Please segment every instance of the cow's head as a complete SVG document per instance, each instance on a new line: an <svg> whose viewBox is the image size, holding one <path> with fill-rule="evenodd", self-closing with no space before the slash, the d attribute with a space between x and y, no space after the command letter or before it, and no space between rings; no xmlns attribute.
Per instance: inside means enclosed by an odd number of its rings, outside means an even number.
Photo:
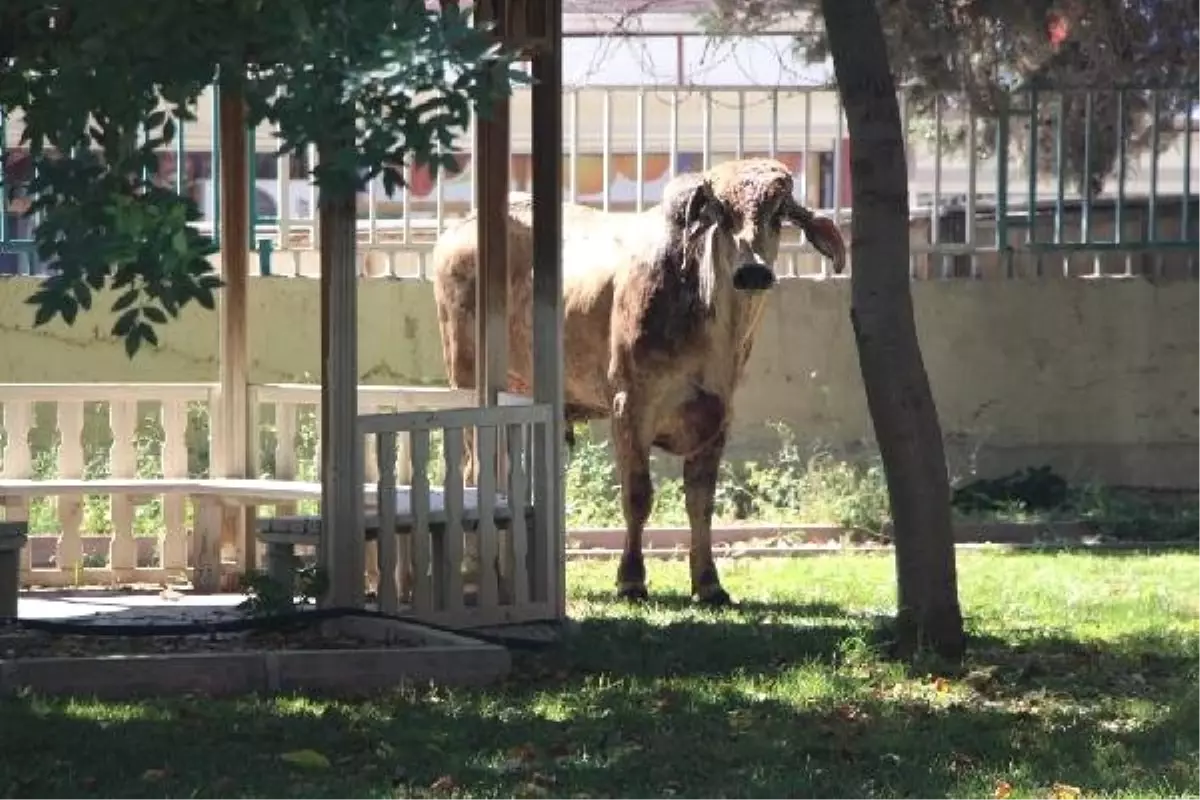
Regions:
<svg viewBox="0 0 1200 800"><path fill-rule="evenodd" d="M775 159L745 159L721 163L703 174L724 207L737 247L737 268L734 273L734 287L744 291L761 291L771 288L775 282L773 266L778 255L782 226L786 223L800 228L818 252L831 260L834 271L839 274L844 270L846 256L845 243L837 227L831 220L814 214L795 200L792 174L785 165Z"/></svg>
<svg viewBox="0 0 1200 800"><path fill-rule="evenodd" d="M696 271L701 302L710 309L715 301L718 273L735 274L740 267L736 261L737 247L732 235L735 229L733 217L726 205L718 198L710 181L702 173L682 173L670 181L664 189L661 207L673 244L681 249L680 257L683 263Z"/></svg>

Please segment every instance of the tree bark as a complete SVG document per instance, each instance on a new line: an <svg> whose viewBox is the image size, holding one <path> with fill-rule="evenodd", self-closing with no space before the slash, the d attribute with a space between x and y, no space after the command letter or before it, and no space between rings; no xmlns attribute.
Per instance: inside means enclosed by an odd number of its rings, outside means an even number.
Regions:
<svg viewBox="0 0 1200 800"><path fill-rule="evenodd" d="M958 599L949 488L941 428L917 338L908 271L909 223L907 162L898 102L882 26L874 0L821 0L838 88L844 105L850 140L853 215L851 234L851 316L867 400L886 475L894 525L898 594L896 654L907 658L920 649L929 649L944 657L961 658L966 641Z"/></svg>

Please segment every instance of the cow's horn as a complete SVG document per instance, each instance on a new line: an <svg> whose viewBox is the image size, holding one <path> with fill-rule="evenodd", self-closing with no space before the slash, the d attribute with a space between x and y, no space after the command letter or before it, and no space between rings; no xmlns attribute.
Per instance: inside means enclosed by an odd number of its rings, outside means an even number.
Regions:
<svg viewBox="0 0 1200 800"><path fill-rule="evenodd" d="M846 261L846 245L838 226L830 219L817 215L790 197L783 208L784 217L801 229L817 251L830 260L835 274L842 274Z"/></svg>

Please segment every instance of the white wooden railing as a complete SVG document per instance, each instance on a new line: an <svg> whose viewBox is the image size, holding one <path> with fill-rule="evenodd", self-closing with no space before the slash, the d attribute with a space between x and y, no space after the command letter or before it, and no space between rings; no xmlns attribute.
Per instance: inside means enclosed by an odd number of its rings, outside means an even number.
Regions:
<svg viewBox="0 0 1200 800"><path fill-rule="evenodd" d="M378 602L381 610L392 613L408 607L417 617L463 627L549 619L555 615L559 539L554 530L554 486L536 487L534 465L550 453L534 453L535 442L546 448L557 446L551 435L552 407L525 401L517 405L424 412L366 414L359 417L357 428L365 446L375 452L377 511L366 524L378 530ZM475 440L476 486L465 487L464 443ZM428 464L443 461L442 480L430 481ZM398 454L400 438L410 439L407 455ZM406 467L411 478L403 480L396 466ZM439 435L441 447L431 446L432 435Z"/></svg>
<svg viewBox="0 0 1200 800"><path fill-rule="evenodd" d="M225 444L211 435L218 385L206 383L142 384L95 383L89 384L0 384L0 403L3 407L3 460L0 483L38 479L116 479L204 477ZM40 572L57 574L54 584L62 585L62 570L74 570L66 582L84 585L178 580L187 576L192 511L184 494L106 491L100 483L94 495L0 491L6 520L29 520L31 537L23 555L25 584L38 584ZM284 480L314 480L320 444L320 388L314 384L252 385L250 395L252 424L259 444L248 477L271 477ZM361 386L359 393L362 412L432 410L476 405L474 392L432 387ZM408 453L408 436L399 436L396 445L402 456ZM273 513L295 512L295 504L279 503ZM366 453L369 479L375 475L374 455ZM402 465L398 478L408 483L410 476Z"/></svg>

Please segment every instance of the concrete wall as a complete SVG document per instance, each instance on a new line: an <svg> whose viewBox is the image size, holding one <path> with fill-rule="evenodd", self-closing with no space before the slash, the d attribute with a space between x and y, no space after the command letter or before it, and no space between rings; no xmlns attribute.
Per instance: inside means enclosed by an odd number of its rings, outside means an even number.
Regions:
<svg viewBox="0 0 1200 800"><path fill-rule="evenodd" d="M1197 485L1198 345L1196 283L1190 282L1019 280L915 282L913 288L918 326L954 474L992 473L1049 462L1070 476L1120 484L1194 489ZM762 457L778 443L766 421L785 421L802 438L852 453L868 445L872 436L848 317L849 285L843 281L785 280L772 296L744 386L736 398L738 420L730 444L732 457ZM215 314L195 310L163 331L161 348L128 361L119 342L109 339L110 315L98 312L81 317L73 329L57 323L33 331L32 308L23 303L37 282L14 277L0 282L0 382L209 381L217 379ZM444 380L431 286L423 281L372 279L361 282L361 366L364 383L433 384ZM311 279L253 278L250 287L251 380L255 382L310 380L319 373L318 284Z"/></svg>

